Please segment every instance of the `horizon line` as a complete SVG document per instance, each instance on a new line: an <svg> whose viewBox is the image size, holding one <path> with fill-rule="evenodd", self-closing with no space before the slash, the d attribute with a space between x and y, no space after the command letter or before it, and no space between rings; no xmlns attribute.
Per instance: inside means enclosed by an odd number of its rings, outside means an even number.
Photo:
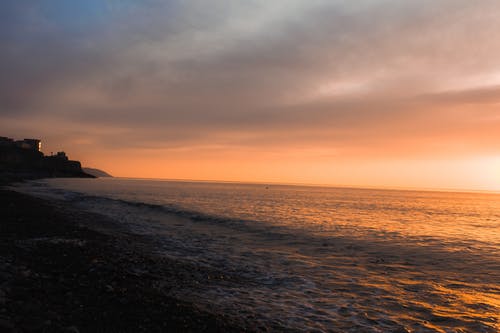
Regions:
<svg viewBox="0 0 500 333"><path fill-rule="evenodd" d="M269 182L263 181L251 181L229 180L205 179L172 178L160 178L138 177L112 176L111 178L116 178L138 180L154 180L163 181L186 182L215 183L222 183L266 185L296 186L311 187L339 188L348 189L375 190L409 191L432 192L464 193L466 193L500 194L500 190L475 189L455 188L440 188L393 186L363 185L352 185L330 184L308 183L277 182L273 181ZM108 178L106 177L97 177L100 178Z"/></svg>

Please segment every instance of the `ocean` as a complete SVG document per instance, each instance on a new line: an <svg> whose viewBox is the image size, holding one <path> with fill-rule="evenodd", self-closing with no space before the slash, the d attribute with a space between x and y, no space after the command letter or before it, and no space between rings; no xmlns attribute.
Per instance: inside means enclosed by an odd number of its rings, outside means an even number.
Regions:
<svg viewBox="0 0 500 333"><path fill-rule="evenodd" d="M156 245L155 253L213 273L219 277L204 285L174 290L174 296L264 327L279 327L293 331L374 332L500 332L500 194L362 189L300 186L99 178L95 179L53 179L29 182L18 186L18 190L38 196L62 201L79 209L105 215L114 219L129 232L150 237Z"/></svg>

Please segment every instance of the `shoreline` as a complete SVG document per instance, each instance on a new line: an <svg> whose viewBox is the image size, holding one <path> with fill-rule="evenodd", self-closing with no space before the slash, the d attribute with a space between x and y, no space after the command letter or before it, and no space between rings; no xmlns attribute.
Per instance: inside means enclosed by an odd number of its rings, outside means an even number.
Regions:
<svg viewBox="0 0 500 333"><path fill-rule="evenodd" d="M118 183L114 191L107 194L105 186L78 187L71 187L69 182L66 189L38 184L17 185L0 193L0 332L16 327L16 331L39 332L81 332L121 332L200 331L217 332L250 331L380 331L397 332L451 330L497 332L498 273L498 238L456 238L455 216L469 221L461 229L465 234L496 226L488 222L494 215L487 209L493 203L481 196L476 198L474 211L467 209L449 212L450 202L435 206L433 197L428 198L415 210L391 197L381 197L391 216L405 218L412 212L436 212L437 220L428 219L433 231L443 230L441 237L431 237L419 218L409 219L404 228L418 226L423 232L403 235L379 222L370 225L384 234L373 233L360 222L347 229L322 229L319 234L312 227L297 234L288 224L281 229L259 227L258 220L212 219L217 213L190 213L189 209L175 209L175 198L160 206L147 198L168 197L169 190L152 191L150 186L127 187ZM368 204L366 210L341 212L346 217L351 212L384 221L379 209L370 214L372 206ZM372 195L361 192L347 198L340 192L333 202L356 199L371 202ZM301 208L313 207L317 197L312 193L305 196ZM287 192L289 197L271 197L269 202L280 204L295 193ZM446 212L443 229L435 225L440 217L439 212ZM215 196L214 205L224 201L227 196ZM229 200L224 209L238 208ZM237 197L245 197L249 191L239 191ZM314 222L302 214L305 224ZM468 202L454 207L471 207ZM297 201L293 201L289 208L295 209ZM478 211L478 218L470 218ZM7 275L7 284L1 281ZM294 218L295 211L287 217ZM200 190L196 187L189 194ZM328 206L320 205L329 212Z"/></svg>
<svg viewBox="0 0 500 333"><path fill-rule="evenodd" d="M164 331L209 332L253 331L258 330L219 313L214 313L197 305L175 298L169 293L179 285L199 284L204 278L210 279L210 272L204 272L166 258L153 257L144 247L149 245L141 237L114 229L112 221L100 215L78 211L70 207L62 207L59 203L33 197L0 187L0 297L0 331L13 332L156 332Z"/></svg>

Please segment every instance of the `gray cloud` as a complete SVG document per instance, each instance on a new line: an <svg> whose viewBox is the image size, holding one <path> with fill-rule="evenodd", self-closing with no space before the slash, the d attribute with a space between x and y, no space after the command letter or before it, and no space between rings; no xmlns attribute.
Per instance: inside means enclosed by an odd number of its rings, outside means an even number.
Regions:
<svg viewBox="0 0 500 333"><path fill-rule="evenodd" d="M393 135L411 135L425 139L443 131L452 134L459 130L475 131L498 123L498 119L471 122L474 116L469 114L457 120L450 115L450 106L483 102L490 104L497 100L496 84L500 83L500 40L495 36L500 29L500 7L494 0L475 3L468 1L358 1L354 3L342 1L255 1L244 2L216 1L170 2L148 1L138 5L117 1L99 17L91 17L78 24L68 22L74 13L63 12L47 16L46 7L32 0L20 5L10 0L2 3L0 70L0 118L5 125L16 119L46 119L44 132L62 131L67 135L93 135L102 147L120 146L119 140L113 139L116 132L126 133L138 147L178 146L212 142L223 145L281 144L345 146L349 145L368 146L380 141L388 142ZM499 82L480 81L492 73L499 73ZM94 130L106 126L110 133ZM445 127L443 119L451 119ZM42 126L38 121L33 127Z"/></svg>

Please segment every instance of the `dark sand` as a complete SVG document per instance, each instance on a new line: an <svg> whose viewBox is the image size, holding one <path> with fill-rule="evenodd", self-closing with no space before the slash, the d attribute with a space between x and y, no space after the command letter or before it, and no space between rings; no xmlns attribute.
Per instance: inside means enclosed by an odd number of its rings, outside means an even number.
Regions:
<svg viewBox="0 0 500 333"><path fill-rule="evenodd" d="M148 255L144 243L136 236L117 231L109 232L112 222L101 216L75 211L55 203L0 188L0 332L178 332L227 332L255 330L225 316L169 296L169 291L180 285L199 284L210 279L210 272L205 272L169 260Z"/></svg>

